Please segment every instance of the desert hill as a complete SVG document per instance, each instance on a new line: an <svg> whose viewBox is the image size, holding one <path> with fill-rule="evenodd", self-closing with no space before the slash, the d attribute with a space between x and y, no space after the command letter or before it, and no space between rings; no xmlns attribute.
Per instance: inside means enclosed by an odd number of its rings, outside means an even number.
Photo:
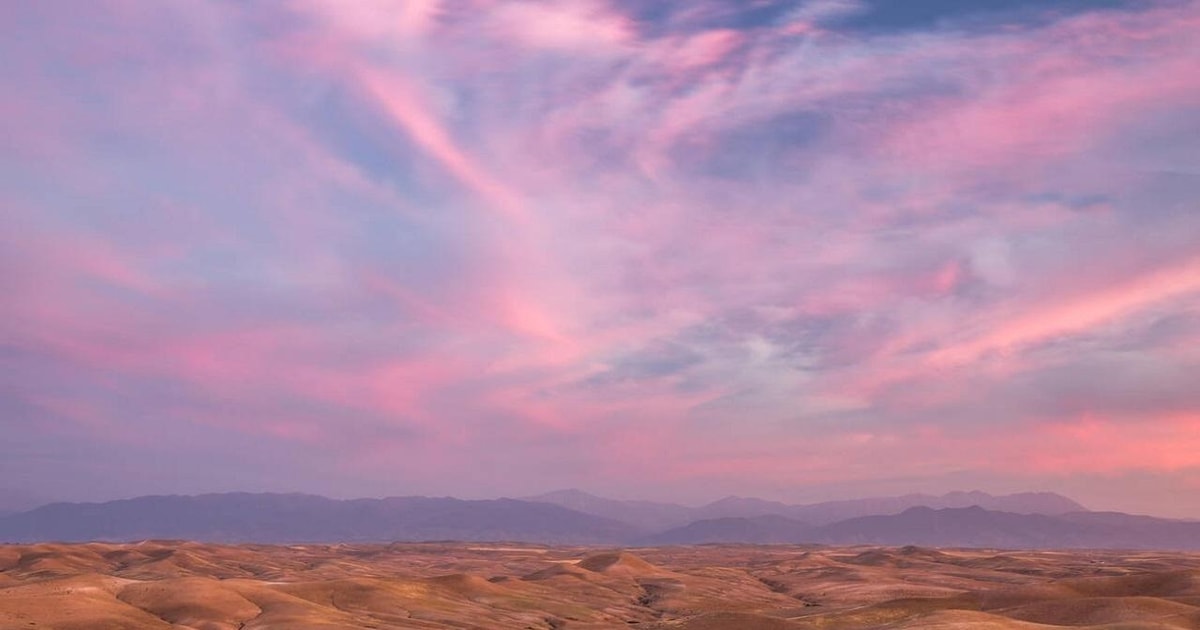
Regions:
<svg viewBox="0 0 1200 630"><path fill-rule="evenodd" d="M720 546L613 548L464 543L225 545L178 541L149 541L138 543L0 545L0 630L120 628L126 630L396 629L447 629L596 630L637 627L647 630L761 630L920 628L967 630L1186 630L1200 628L1200 555L1178 552L1029 551L937 550L919 547Z"/></svg>

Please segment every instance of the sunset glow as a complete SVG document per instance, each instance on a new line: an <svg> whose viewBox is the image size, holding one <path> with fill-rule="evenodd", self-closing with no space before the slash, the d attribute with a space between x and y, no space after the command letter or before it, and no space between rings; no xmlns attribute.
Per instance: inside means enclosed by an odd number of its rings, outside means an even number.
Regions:
<svg viewBox="0 0 1200 630"><path fill-rule="evenodd" d="M9 2L0 7L0 161L3 394L0 485L50 501L234 490L306 491L341 497L398 495L521 496L570 486L621 497L703 502L733 493L789 501L947 490L1064 491L1088 507L1200 519L1200 1L915 3L907 14L880 0L638 2L633 0L299 0L275 3L114 0L102 2Z"/></svg>

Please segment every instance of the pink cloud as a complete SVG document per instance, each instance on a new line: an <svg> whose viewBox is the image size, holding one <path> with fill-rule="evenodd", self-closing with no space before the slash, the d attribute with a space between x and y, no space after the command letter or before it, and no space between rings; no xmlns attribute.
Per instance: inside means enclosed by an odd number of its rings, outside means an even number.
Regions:
<svg viewBox="0 0 1200 630"><path fill-rule="evenodd" d="M422 103L413 87L402 76L388 75L375 69L359 68L358 75L363 86L371 96L377 100L391 118L419 145L495 209L512 218L519 219L524 215L524 203L520 195L487 171L457 145L426 104Z"/></svg>
<svg viewBox="0 0 1200 630"><path fill-rule="evenodd" d="M1095 404L1090 420L1045 408L1090 408L1035 378L1054 367L1097 366L1116 355L1154 375L1196 366L1195 345L1142 341L1160 334L1187 340L1200 286L1186 176L1117 168L1132 150L1187 156L1183 136L1162 138L1146 119L1194 120L1197 7L1188 3L1088 14L1012 29L900 31L883 36L813 26L855 10L856 3L826 2L752 30L715 26L724 14L703 6L657 24L640 23L609 4L582 2L472 3L468 12L435 1L346 3L298 2L285 20L261 7L179 10L190 53L160 57L156 38L85 42L60 61L96 84L27 71L8 111L23 121L17 156L38 159L0 199L31 230L5 239L5 342L32 358L23 385L46 413L126 431L161 407L171 422L311 448L337 442L336 469L385 479L423 466L465 488L473 482L462 461L529 467L518 483L535 483L537 462L567 454L578 480L660 478L693 490L732 478L748 487L765 477L831 482L879 476L878 461L896 459L895 474L931 475L970 467L1011 476L1025 465L1050 475L1196 466L1185 394ZM1017 382L1034 392L993 406ZM127 24L158 24L131 4Z"/></svg>
<svg viewBox="0 0 1200 630"><path fill-rule="evenodd" d="M536 49L559 50L585 54L594 54L622 48L631 43L634 37L633 27L624 16L608 10L604 4L587 0L556 0L552 2L535 2L520 0L495 6L489 13L487 19L493 27L522 46Z"/></svg>
<svg viewBox="0 0 1200 630"><path fill-rule="evenodd" d="M1003 472L1037 474L1099 473L1112 475L1130 471L1157 471L1168 472L1192 469L1200 465L1200 420L1194 412L1164 416L1112 419L1089 415L1074 418L1052 419L1002 432L986 431L970 437L951 437L941 432L927 438L939 443L941 453L960 453L960 461L969 453L985 452L989 454L987 465ZM974 463L969 460L952 463Z"/></svg>
<svg viewBox="0 0 1200 630"><path fill-rule="evenodd" d="M931 355L930 360L936 366L974 361L989 352L1013 352L1025 346L1052 338L1095 331L1103 325L1154 306L1172 298L1200 291L1200 259L1192 259L1162 269L1158 269L1132 280L1060 302L1037 307L1028 312L991 326L989 332L977 338L940 349Z"/></svg>
<svg viewBox="0 0 1200 630"><path fill-rule="evenodd" d="M330 28L358 40L376 43L402 41L409 38L422 36L432 30L442 9L442 0L407 0L400 2L385 0L364 0L360 2L346 3L333 0L306 0L300 3L306 11L320 17Z"/></svg>
<svg viewBox="0 0 1200 630"><path fill-rule="evenodd" d="M887 459L889 476L919 477L950 469L970 469L1017 476L1088 474L1117 475L1141 471L1169 473L1192 470L1200 465L1200 426L1194 413L1163 417L1111 420L1087 416L1075 419L1051 420L999 430L952 432L925 427L903 432L887 431L876 433L852 432L824 435L820 441L789 440L774 444L755 443L755 454L744 454L743 448L721 448L710 445L703 454L690 452L671 463L673 472L684 478L728 481L732 479L746 483L765 477L801 478L810 483L876 478L880 461ZM695 446L683 445L684 451Z"/></svg>
<svg viewBox="0 0 1200 630"><path fill-rule="evenodd" d="M729 29L714 29L681 38L675 48L664 48L665 55L661 63L668 68L668 72L681 72L710 66L721 62L740 45L745 41L745 37L739 32Z"/></svg>

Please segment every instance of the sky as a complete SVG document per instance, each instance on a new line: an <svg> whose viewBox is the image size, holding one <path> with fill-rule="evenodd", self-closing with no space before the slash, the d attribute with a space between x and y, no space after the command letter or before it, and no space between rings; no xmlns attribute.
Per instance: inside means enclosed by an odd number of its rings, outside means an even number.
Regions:
<svg viewBox="0 0 1200 630"><path fill-rule="evenodd" d="M303 491L338 497L405 495L522 496L571 486L610 496L702 503L733 493L795 502L948 490L1059 491L1093 508L1200 519L1200 1L716 0L281 0L0 2L0 240L0 498L13 503L224 491Z"/></svg>

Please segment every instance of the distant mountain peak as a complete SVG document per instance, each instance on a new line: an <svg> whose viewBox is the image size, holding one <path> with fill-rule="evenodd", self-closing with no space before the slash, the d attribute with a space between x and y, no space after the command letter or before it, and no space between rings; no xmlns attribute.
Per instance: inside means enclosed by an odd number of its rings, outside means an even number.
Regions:
<svg viewBox="0 0 1200 630"><path fill-rule="evenodd" d="M941 495L941 498L947 499L952 498L981 498L988 499L993 498L996 496L980 490L971 490L969 491L951 491Z"/></svg>
<svg viewBox="0 0 1200 630"><path fill-rule="evenodd" d="M786 507L788 505L781 502L768 500L754 497L749 497L734 495L729 495L705 505L704 508L708 508L732 506L766 506L775 507L779 506Z"/></svg>
<svg viewBox="0 0 1200 630"><path fill-rule="evenodd" d="M58 503L0 517L0 542L170 539L242 542L340 542L410 540L475 540L581 544L808 543L1037 548L1066 547L1196 549L1200 544L1200 522L1174 521L1151 517L1073 509L1079 505L1053 492L994 496L979 491L840 501L797 506L734 495L700 508L661 503L604 499L573 488L555 493L560 497L583 498L593 512L550 502L515 499L466 500L419 496L341 500L300 493L234 493L195 495L146 496L101 503ZM653 569L634 556L598 554L582 565L556 571L595 571L650 575Z"/></svg>
<svg viewBox="0 0 1200 630"><path fill-rule="evenodd" d="M597 495L577 488L562 488L564 489L553 490L534 496L579 496L593 498L602 498Z"/></svg>
<svg viewBox="0 0 1200 630"><path fill-rule="evenodd" d="M101 503L59 503L0 518L0 541L91 540L132 540L166 538L227 542L291 542L457 540L602 543L618 542L638 533L637 529L618 521L551 504L508 499L476 500L428 497L338 500L313 495L261 493L229 493L192 496L151 496Z"/></svg>

